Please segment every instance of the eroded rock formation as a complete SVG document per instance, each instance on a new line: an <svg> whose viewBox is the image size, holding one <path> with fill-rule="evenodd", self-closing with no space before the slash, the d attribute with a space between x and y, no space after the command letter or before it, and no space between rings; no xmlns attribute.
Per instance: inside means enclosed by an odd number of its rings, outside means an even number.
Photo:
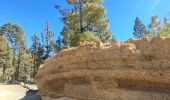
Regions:
<svg viewBox="0 0 170 100"><path fill-rule="evenodd" d="M170 100L170 38L162 38L156 37L154 38L150 37L146 37L138 40L129 40L123 43L113 43L109 44L95 43L92 42L83 44L78 47L67 49L62 51L57 55L47 60L39 71L36 78L38 88L41 93L44 97L44 100L48 98L57 98L54 100L72 100L76 99L81 100Z"/></svg>

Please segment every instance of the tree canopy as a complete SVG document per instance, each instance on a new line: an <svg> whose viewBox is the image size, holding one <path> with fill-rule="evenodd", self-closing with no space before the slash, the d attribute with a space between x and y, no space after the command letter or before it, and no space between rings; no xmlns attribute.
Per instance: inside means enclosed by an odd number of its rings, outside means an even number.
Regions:
<svg viewBox="0 0 170 100"><path fill-rule="evenodd" d="M136 18L134 27L134 31L133 33L134 37L139 38L141 38L145 36L153 36L166 37L170 37L170 21L167 19L165 17L163 21L159 20L158 16L152 16L151 19L151 23L147 26L149 27L145 27L145 26L142 22L138 17Z"/></svg>
<svg viewBox="0 0 170 100"><path fill-rule="evenodd" d="M134 37L139 38L146 36L146 28L144 24L142 22L139 17L136 17L135 21L134 32L133 33Z"/></svg>
<svg viewBox="0 0 170 100"><path fill-rule="evenodd" d="M112 35L110 31L109 30L109 21L106 17L106 11L104 7L102 5L103 0L67 0L67 1L72 7L71 9L67 9L61 10L58 6L56 7L60 12L62 16L62 20L64 24L63 30L62 30L61 34L63 38L62 41L64 45L65 46L69 47L78 45L80 42L87 41L98 41L107 42L111 40Z"/></svg>

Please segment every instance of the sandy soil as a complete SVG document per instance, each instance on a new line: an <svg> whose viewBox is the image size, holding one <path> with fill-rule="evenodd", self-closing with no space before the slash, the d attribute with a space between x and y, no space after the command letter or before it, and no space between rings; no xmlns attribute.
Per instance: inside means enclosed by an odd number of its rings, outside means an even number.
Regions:
<svg viewBox="0 0 170 100"><path fill-rule="evenodd" d="M24 88L19 85L12 85L0 84L0 100L18 100L23 98L26 94L27 89ZM36 89L38 88L34 85L29 85L29 87L31 87L32 89Z"/></svg>

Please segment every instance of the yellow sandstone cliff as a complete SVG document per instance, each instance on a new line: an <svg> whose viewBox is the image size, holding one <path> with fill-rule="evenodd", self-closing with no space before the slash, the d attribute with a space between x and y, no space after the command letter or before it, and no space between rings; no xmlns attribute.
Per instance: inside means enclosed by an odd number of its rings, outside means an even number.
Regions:
<svg viewBox="0 0 170 100"><path fill-rule="evenodd" d="M55 100L170 100L170 38L162 38L156 37L154 38L150 37L147 37L136 40L128 40L127 42L119 43L96 43L90 42L82 44L80 46L64 50L55 56L49 59L44 63L43 67L39 70L36 78L37 82L37 86L40 92L43 96L44 100L54 99Z"/></svg>

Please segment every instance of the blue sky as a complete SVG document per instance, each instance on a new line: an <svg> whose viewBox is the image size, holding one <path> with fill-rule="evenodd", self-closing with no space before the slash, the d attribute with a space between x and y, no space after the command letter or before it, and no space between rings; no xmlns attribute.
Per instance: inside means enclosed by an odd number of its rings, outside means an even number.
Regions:
<svg viewBox="0 0 170 100"><path fill-rule="evenodd" d="M0 0L0 25L2 25L8 22L16 23L22 26L24 29L26 36L27 42L30 47L31 43L31 36L36 32L42 32L44 27L47 20L50 20L51 26L51 30L56 33L56 37L57 37L62 29L63 25L59 19L61 17L60 15L54 7L54 5L58 4L62 6L62 8L67 8L68 6L66 2L66 0ZM128 39L129 38L133 38L133 31L134 21L137 16L141 18L143 22L147 25L150 23L150 17L154 15L158 15L162 20L164 16L170 18L170 15L168 15L168 11L170 11L170 0L105 0L103 4L107 10L107 16L110 20L110 29L112 33L117 39L119 41L124 41Z"/></svg>

